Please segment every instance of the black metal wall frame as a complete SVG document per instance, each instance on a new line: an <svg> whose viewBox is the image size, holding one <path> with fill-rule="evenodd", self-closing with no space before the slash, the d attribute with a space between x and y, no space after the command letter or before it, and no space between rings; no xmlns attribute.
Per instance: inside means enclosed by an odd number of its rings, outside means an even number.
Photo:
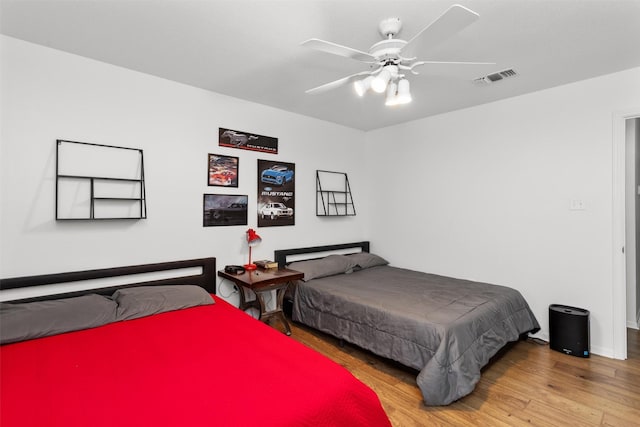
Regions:
<svg viewBox="0 0 640 427"><path fill-rule="evenodd" d="M55 216L56 220L85 220L140 219L146 219L147 215L143 150L135 148L83 142L64 140L58 139L56 142L56 157L55 206ZM103 176L60 174L60 155L59 151L61 144L75 144L113 149L138 151L140 156L140 178L122 178ZM61 218L59 214L58 203L59 205L59 183L60 179L72 179L89 180L90 186L90 204L88 217L68 218ZM139 197L95 197L94 186L96 181L115 181L136 183L140 183L140 188ZM134 217L95 217L95 201L106 201L107 200L116 202L121 201L129 202L134 201L139 203L139 215Z"/></svg>
<svg viewBox="0 0 640 427"><path fill-rule="evenodd" d="M355 216L356 214L354 202L347 174L343 172L338 172L323 170L316 170L316 216ZM339 189L331 189L323 188L321 174L342 176L342 183L343 187Z"/></svg>

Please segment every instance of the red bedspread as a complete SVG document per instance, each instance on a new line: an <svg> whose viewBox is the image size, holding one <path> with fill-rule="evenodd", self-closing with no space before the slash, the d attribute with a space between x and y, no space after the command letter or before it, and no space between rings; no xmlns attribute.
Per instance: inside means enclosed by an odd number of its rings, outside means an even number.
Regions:
<svg viewBox="0 0 640 427"><path fill-rule="evenodd" d="M0 347L0 423L2 427L27 426L293 426L391 426L376 394L339 365L272 328L253 319L220 299L216 299L216 304L165 313L135 320L116 323L93 329L53 336Z"/></svg>

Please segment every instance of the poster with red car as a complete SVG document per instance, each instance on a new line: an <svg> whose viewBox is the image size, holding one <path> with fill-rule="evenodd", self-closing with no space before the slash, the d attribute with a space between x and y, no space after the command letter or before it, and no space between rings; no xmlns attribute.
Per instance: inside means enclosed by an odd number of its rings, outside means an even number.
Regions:
<svg viewBox="0 0 640 427"><path fill-rule="evenodd" d="M238 187L238 178L239 158L237 157L214 154L208 154L208 186Z"/></svg>

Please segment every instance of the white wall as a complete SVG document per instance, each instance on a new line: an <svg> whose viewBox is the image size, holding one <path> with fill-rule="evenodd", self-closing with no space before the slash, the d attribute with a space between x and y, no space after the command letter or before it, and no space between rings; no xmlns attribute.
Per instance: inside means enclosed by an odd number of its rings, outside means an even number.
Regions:
<svg viewBox="0 0 640 427"><path fill-rule="evenodd" d="M591 311L591 335L592 353L613 355L612 243L612 113L640 105L640 67L622 72L367 133L367 161L370 179L376 183L371 200L372 250L385 256L394 264L451 276L506 285L519 289L528 301L542 326L541 337L548 334L548 305L557 303L585 308ZM571 200L584 201L586 210L570 210Z"/></svg>
<svg viewBox="0 0 640 427"><path fill-rule="evenodd" d="M638 260L638 256L640 253L640 215L638 214L640 211L640 194L634 191L635 207L635 262L634 264L636 268L635 275L635 281L632 285L632 290L628 292L627 298L630 300L627 307L632 307L632 314L635 307L635 325L636 329L640 328L640 284L637 279L640 268L640 263ZM635 137L635 183L634 190L638 189L640 185L640 118L634 119ZM632 299L635 294L635 301Z"/></svg>
<svg viewBox="0 0 640 427"><path fill-rule="evenodd" d="M257 158L274 159L296 163L296 226L258 228L263 241L254 251L254 259L273 258L273 250L341 241L358 241L366 238L366 210L347 218L319 218L315 216L315 169L323 169L348 172L357 208L362 190L367 183L360 158L365 135L359 131L225 96L2 36L1 116L0 175L0 278L211 256L217 257L218 266L246 263L248 255L245 234L247 227L256 227ZM61 139L140 148L144 149L148 219L135 221L56 222L54 218L55 139ZM202 227L203 193L249 194L249 226ZM218 147L218 127L231 128L279 138L279 155L272 155ZM208 152L240 156L239 188L207 187L207 156ZM219 292L226 295L232 289L226 284Z"/></svg>
<svg viewBox="0 0 640 427"><path fill-rule="evenodd" d="M637 184L638 182L637 176L640 172L638 166L640 155L637 150L637 124L640 120L638 119L626 119L625 152L625 219L626 235L625 244L626 266L626 298L627 302L626 309L627 327L638 329L637 312L637 245L638 243L636 237L639 231L637 225L640 219L636 216L638 200Z"/></svg>
<svg viewBox="0 0 640 427"><path fill-rule="evenodd" d="M245 263L247 249L243 239L247 226L202 228L202 193L248 194L250 207L256 204L256 158L275 158L296 164L296 226L258 229L264 241L253 253L256 258L272 257L273 249L371 239L372 250L388 258L393 264L442 274L512 286L520 290L531 305L546 335L549 303L573 305L591 310L592 352L612 355L612 113L640 105L640 68L363 134L359 131L224 96L2 36L1 42L0 247L0 278L216 255L219 265ZM57 138L144 148L149 219L132 222L55 222L54 213L55 142ZM348 172L358 216L345 218L316 218L314 173L317 168ZM278 157L217 147L217 127L237 129L280 138ZM232 190L206 186L207 152L240 156L240 187ZM570 200L584 201L587 210L569 211ZM256 226L255 210L251 210L249 226ZM221 294L231 290L222 285Z"/></svg>

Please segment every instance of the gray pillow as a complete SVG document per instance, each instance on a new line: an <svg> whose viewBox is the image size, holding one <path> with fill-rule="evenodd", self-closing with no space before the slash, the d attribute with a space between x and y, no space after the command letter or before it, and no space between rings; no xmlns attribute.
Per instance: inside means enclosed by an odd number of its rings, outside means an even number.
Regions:
<svg viewBox="0 0 640 427"><path fill-rule="evenodd" d="M210 294L201 287L194 285L176 285L174 286L143 286L120 289L115 292L112 297L117 304L117 321L127 320L175 310L197 306L214 304L214 301Z"/></svg>
<svg viewBox="0 0 640 427"><path fill-rule="evenodd" d="M351 273L355 267L355 263L343 255L330 255L323 258L311 260L293 262L287 267L304 273L304 281L308 281L314 279L338 274Z"/></svg>
<svg viewBox="0 0 640 427"><path fill-rule="evenodd" d="M365 252L358 253L346 255L359 269L364 269L376 266L380 266L389 264L389 262L377 255L371 253Z"/></svg>
<svg viewBox="0 0 640 427"><path fill-rule="evenodd" d="M117 305L114 301L106 297L95 294L91 294L77 297L53 300L24 303L0 303L0 344L5 344L100 326L115 321Z"/></svg>

